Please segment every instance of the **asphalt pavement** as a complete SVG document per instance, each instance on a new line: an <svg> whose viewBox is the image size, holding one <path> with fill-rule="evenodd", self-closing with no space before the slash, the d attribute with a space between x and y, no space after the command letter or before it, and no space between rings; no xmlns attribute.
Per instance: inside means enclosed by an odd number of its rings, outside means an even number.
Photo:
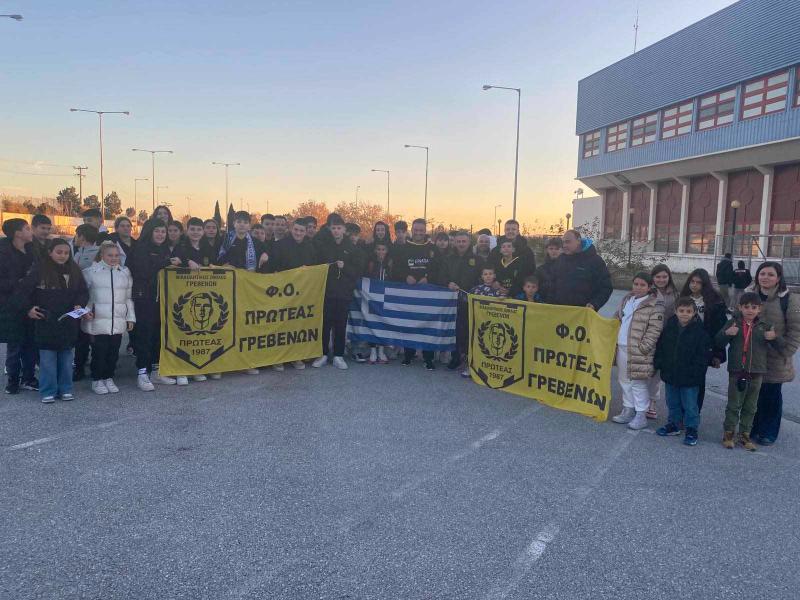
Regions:
<svg viewBox="0 0 800 600"><path fill-rule="evenodd" d="M721 447L724 398L712 389L707 396L698 447L686 448L679 438L658 438L653 431L664 419L639 432L552 409L518 396L482 388L443 368L427 373L418 362L410 367L354 365L347 372L331 368L236 374L186 387L160 386L150 395L135 390L132 358L120 358L119 394L97 397L81 381L75 402L42 406L36 393L0 397L0 598L14 600L68 598L110 599L573 599L762 598L796 600L800 595L799 472L800 424L785 419L778 445L753 453ZM621 406L617 388L612 412Z"/></svg>

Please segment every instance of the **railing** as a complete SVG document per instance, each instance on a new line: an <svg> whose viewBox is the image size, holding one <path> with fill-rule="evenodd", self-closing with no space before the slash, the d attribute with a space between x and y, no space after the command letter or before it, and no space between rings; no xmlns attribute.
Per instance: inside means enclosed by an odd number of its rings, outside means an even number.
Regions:
<svg viewBox="0 0 800 600"><path fill-rule="evenodd" d="M744 260L747 268L753 271L753 267L767 260L775 261L782 265L785 278L788 284L796 285L800 284L800 235L780 234L761 235L753 234L737 234L732 240L730 235L716 236L714 259L715 265L724 253L733 251L734 267L738 260Z"/></svg>

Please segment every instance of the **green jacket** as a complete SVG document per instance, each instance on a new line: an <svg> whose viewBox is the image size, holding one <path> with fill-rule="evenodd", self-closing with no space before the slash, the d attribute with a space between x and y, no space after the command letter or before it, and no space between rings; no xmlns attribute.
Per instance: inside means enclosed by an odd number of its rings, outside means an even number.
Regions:
<svg viewBox="0 0 800 600"><path fill-rule="evenodd" d="M765 339L764 334L771 329L772 325L757 318L754 322L753 330L749 342L745 364L743 366L744 336L741 315L736 315L733 319L729 320L716 335L715 342L720 349L728 345L728 371L732 373L745 372L753 374L763 374L767 372L767 351L769 346L778 349L784 344L780 335L771 341ZM735 336L729 336L725 333L734 324L740 329Z"/></svg>

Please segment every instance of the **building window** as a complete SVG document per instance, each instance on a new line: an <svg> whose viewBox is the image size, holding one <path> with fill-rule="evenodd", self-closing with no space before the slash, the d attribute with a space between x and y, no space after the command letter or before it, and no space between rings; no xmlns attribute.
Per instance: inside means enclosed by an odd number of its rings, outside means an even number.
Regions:
<svg viewBox="0 0 800 600"><path fill-rule="evenodd" d="M631 142L631 146L637 146L649 143L655 141L657 136L657 129L658 113L652 113L633 120L633 124Z"/></svg>
<svg viewBox="0 0 800 600"><path fill-rule="evenodd" d="M737 200L741 203L737 211L736 227L733 254L739 256L759 256L761 250L759 243L760 221L764 179L763 175L754 169L729 173L728 180L724 237L721 241L722 248L729 252L731 247L732 218L733 210L730 205L733 200Z"/></svg>
<svg viewBox="0 0 800 600"><path fill-rule="evenodd" d="M719 186L718 180L712 175L691 178L687 214L687 229L686 252L696 254L713 254L716 238L716 219L718 202Z"/></svg>
<svg viewBox="0 0 800 600"><path fill-rule="evenodd" d="M726 90L701 97L700 102L699 120L698 129L703 130L729 124L733 122L734 107L736 96L736 88Z"/></svg>
<svg viewBox="0 0 800 600"><path fill-rule="evenodd" d="M800 107L800 67L796 70L795 79L795 103L794 103L796 107Z"/></svg>
<svg viewBox="0 0 800 600"><path fill-rule="evenodd" d="M630 236L633 241L644 242L648 240L650 197L650 189L642 185L637 185L631 187L630 198L630 207L633 211L633 214L629 215Z"/></svg>
<svg viewBox="0 0 800 600"><path fill-rule="evenodd" d="M659 184L657 192L655 223L654 251L665 253L677 253L679 248L680 223L682 199L682 185L675 181L668 181Z"/></svg>
<svg viewBox="0 0 800 600"><path fill-rule="evenodd" d="M583 143L583 157L588 158L599 155L600 151L600 131L599 130L584 134Z"/></svg>
<svg viewBox="0 0 800 600"><path fill-rule="evenodd" d="M611 152L622 149L627 148L628 128L628 123L626 122L608 127L606 136L607 146L607 152Z"/></svg>
<svg viewBox="0 0 800 600"><path fill-rule="evenodd" d="M692 131L694 102L690 101L665 109L662 114L662 139L667 139L690 133Z"/></svg>
<svg viewBox="0 0 800 600"><path fill-rule="evenodd" d="M615 188L607 189L605 194L603 239L621 239L622 217L623 193L619 190Z"/></svg>
<svg viewBox="0 0 800 600"><path fill-rule="evenodd" d="M768 256L783 258L800 258L800 162L775 168L770 223L770 233L768 249Z"/></svg>
<svg viewBox="0 0 800 600"><path fill-rule="evenodd" d="M785 110L787 103L789 74L787 70L779 73L775 73L762 78L749 81L745 84L742 105L742 118L746 119L759 117L771 113Z"/></svg>

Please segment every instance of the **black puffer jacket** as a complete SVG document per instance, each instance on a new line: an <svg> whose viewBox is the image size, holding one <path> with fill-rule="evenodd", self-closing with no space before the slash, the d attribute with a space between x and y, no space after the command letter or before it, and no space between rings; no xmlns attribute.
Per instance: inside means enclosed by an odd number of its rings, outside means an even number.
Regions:
<svg viewBox="0 0 800 600"><path fill-rule="evenodd" d="M530 269L530 274L534 273L536 266L535 256L532 249L528 244L527 240L523 235L519 235L512 241L513 249L513 257L522 257ZM508 239L505 235L497 237L497 245L490 251L490 258L494 257L495 260L499 260L501 244Z"/></svg>
<svg viewBox="0 0 800 600"><path fill-rule="evenodd" d="M597 311L607 302L613 291L609 270L590 239L582 239L582 251L571 255L563 254L558 258L554 267L555 276L553 282L552 291L548 300L551 304L574 306L585 306L590 303Z"/></svg>
<svg viewBox="0 0 800 600"><path fill-rule="evenodd" d="M170 251L166 242L158 246L151 243L140 242L134 249L132 259L127 260L126 265L131 271L133 278L133 288L132 292L134 300L146 299L154 302L158 300L158 274L160 270L170 265Z"/></svg>
<svg viewBox="0 0 800 600"><path fill-rule="evenodd" d="M20 282L30 270L34 257L33 252L21 252L14 247L9 238L0 239L0 342L11 343L20 343L26 335L26 329L30 324L18 304L10 302Z"/></svg>
<svg viewBox="0 0 800 600"><path fill-rule="evenodd" d="M547 258L536 270L536 275L539 285L539 293L544 303L552 303L551 298L553 291L556 271L558 260Z"/></svg>
<svg viewBox="0 0 800 600"><path fill-rule="evenodd" d="M63 280L59 286L48 285L42 278L40 269L37 265L20 283L16 303L26 313L32 306L37 306L46 314L46 318L33 320L34 343L37 349L50 350L66 350L74 346L78 336L79 320L67 317L59 321L59 317L73 310L75 306L85 306L89 298L89 292L79 269L74 268L69 281Z"/></svg>
<svg viewBox="0 0 800 600"><path fill-rule="evenodd" d="M667 322L657 344L654 359L654 368L660 372L660 377L665 383L679 387L694 387L704 385L706 372L710 360L712 341L706 332L702 324L696 319L692 319L685 327L681 327L676 316L672 316Z"/></svg>
<svg viewBox="0 0 800 600"><path fill-rule="evenodd" d="M483 259L469 249L461 257L456 251L445 258L445 266L446 280L442 285L446 286L451 282L457 283L458 287L467 292L480 283L481 271L485 263Z"/></svg>
<svg viewBox="0 0 800 600"><path fill-rule="evenodd" d="M317 244L317 263L322 264L329 264L329 268L326 287L326 296L331 298L348 299L353 298L353 291L364 268L363 254L361 249L353 246L349 239L345 236L338 245L332 235L331 237ZM341 260L345 265L341 268L334 264L330 264Z"/></svg>
<svg viewBox="0 0 800 600"><path fill-rule="evenodd" d="M274 243L272 247L272 254L269 255L269 260L263 266L261 270L271 273L279 272L304 266L308 266L317 264L317 253L316 248L324 244L324 236L317 242L316 238L323 234L323 229L315 237L314 244L306 238L302 242L298 243L289 235Z"/></svg>

